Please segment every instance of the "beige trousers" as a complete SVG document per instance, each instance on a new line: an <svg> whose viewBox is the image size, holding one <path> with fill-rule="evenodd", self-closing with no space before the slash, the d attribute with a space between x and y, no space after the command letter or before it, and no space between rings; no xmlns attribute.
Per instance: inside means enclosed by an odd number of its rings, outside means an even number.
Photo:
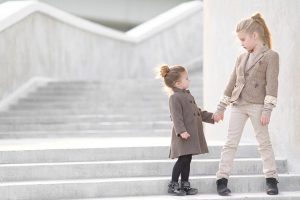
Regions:
<svg viewBox="0 0 300 200"><path fill-rule="evenodd" d="M258 149L260 153L263 164L263 172L266 178L274 178L278 179L278 176L276 168L275 158L270 139L267 125L262 126L260 120L263 108L263 105L259 104L248 104L244 105L233 105L231 108L231 112L227 140L223 148L219 165L219 169L217 173L217 179L225 178L228 179L229 177L236 151L246 122L249 117L255 132L255 136L258 142Z"/></svg>

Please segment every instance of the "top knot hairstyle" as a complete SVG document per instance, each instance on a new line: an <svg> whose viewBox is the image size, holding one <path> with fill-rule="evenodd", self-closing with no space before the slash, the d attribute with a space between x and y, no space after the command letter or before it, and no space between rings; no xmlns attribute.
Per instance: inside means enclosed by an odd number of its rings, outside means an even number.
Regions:
<svg viewBox="0 0 300 200"><path fill-rule="evenodd" d="M269 30L265 22L265 21L260 13L257 13L247 19L245 19L241 21L237 24L236 31L237 33L243 31L252 34L253 32L257 32L259 36L266 45L270 48L272 48L271 35Z"/></svg>
<svg viewBox="0 0 300 200"><path fill-rule="evenodd" d="M165 78L170 70L169 66L167 65L162 65L160 68L160 76L164 78L164 76Z"/></svg>
<svg viewBox="0 0 300 200"><path fill-rule="evenodd" d="M186 72L186 69L184 67L177 65L170 67L167 65L161 65L159 68L159 76L163 78L164 80L165 85L169 88L173 88L175 87L175 83L180 80L181 74L182 72Z"/></svg>

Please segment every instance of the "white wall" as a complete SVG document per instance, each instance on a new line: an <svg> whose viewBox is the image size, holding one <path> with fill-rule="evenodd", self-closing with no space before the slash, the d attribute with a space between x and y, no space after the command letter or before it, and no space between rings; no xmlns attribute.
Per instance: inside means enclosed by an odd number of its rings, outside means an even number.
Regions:
<svg viewBox="0 0 300 200"><path fill-rule="evenodd" d="M236 23L243 18L251 16L254 12L258 11L263 14L271 32L273 39L273 49L279 53L280 57L280 66L279 85L278 104L272 114L270 127L270 131L276 156L280 156L287 157L289 166L292 172L300 172L299 163L300 165L300 136L299 132L300 128L300 61L298 54L300 47L300 39L299 35L300 25L300 1L296 0L289 0L285 1L277 0L267 0L263 1L257 0L250 0L246 1L232 0L223 1L215 0L204 0L204 48L203 52L204 60L204 104L206 109L214 110L219 99L223 92L236 58L242 50L235 36L234 32ZM211 127L207 127L207 134L210 139L223 141L227 133L229 112L227 110L226 120L221 124ZM244 135L244 141L249 141L254 140L252 128L248 127L245 131L249 134Z"/></svg>

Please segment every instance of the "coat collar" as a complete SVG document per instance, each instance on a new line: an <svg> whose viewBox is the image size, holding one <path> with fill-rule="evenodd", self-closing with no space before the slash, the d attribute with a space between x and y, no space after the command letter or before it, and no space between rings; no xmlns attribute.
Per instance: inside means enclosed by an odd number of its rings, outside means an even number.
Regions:
<svg viewBox="0 0 300 200"><path fill-rule="evenodd" d="M246 72L247 72L252 69L259 60L263 57L265 52L269 50L270 49L266 46L263 46L254 56L254 57L250 62L252 63L249 63L250 67L246 70L248 71L242 70ZM247 62L248 59L250 55L250 52L248 52L242 61L241 60L243 68L245 69Z"/></svg>
<svg viewBox="0 0 300 200"><path fill-rule="evenodd" d="M190 91L185 89L176 88L172 88L173 91L176 92L189 93L190 93Z"/></svg>

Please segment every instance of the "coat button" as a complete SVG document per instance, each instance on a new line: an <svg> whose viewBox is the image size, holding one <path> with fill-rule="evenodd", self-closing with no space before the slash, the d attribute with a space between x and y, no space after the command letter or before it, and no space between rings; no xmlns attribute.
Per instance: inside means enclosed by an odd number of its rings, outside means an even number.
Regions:
<svg viewBox="0 0 300 200"><path fill-rule="evenodd" d="M200 113L198 113L198 116L200 116Z"/></svg>
<svg viewBox="0 0 300 200"><path fill-rule="evenodd" d="M192 113L194 114L195 117L196 115L196 113Z"/></svg>
<svg viewBox="0 0 300 200"><path fill-rule="evenodd" d="M190 103L193 103L193 101L190 101Z"/></svg>

